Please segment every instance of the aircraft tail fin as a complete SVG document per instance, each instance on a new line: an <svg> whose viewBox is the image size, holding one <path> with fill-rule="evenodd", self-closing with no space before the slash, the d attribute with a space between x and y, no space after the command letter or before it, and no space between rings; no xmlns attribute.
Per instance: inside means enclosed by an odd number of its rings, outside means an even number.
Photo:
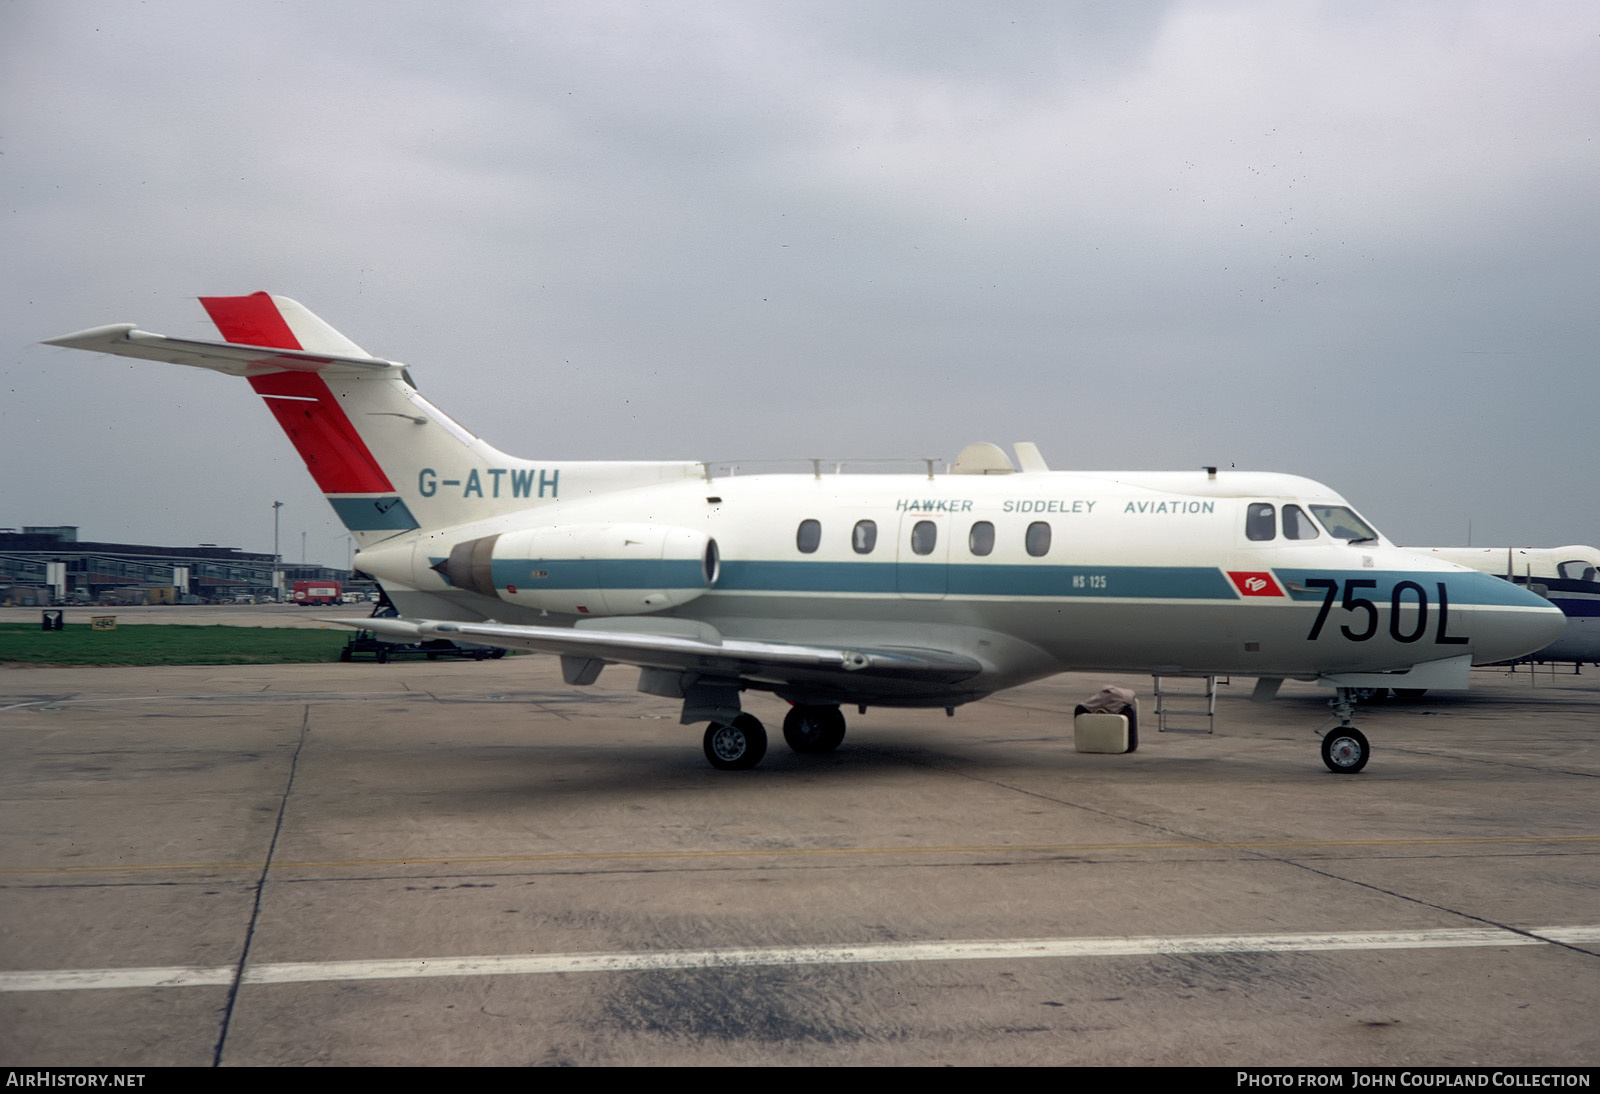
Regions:
<svg viewBox="0 0 1600 1094"><path fill-rule="evenodd" d="M696 475L701 465L690 463L562 463L524 460L504 454L464 429L418 393L402 364L372 356L294 300L261 292L239 297L201 297L201 302L226 341L219 343L170 338L120 323L49 340L48 344L201 367L245 378L267 404L333 508L362 547L408 532L484 520L577 493L596 493Z"/></svg>
<svg viewBox="0 0 1600 1094"><path fill-rule="evenodd" d="M360 358L371 357L365 351L296 301L285 297L259 292L237 297L200 297L200 301L226 342Z"/></svg>

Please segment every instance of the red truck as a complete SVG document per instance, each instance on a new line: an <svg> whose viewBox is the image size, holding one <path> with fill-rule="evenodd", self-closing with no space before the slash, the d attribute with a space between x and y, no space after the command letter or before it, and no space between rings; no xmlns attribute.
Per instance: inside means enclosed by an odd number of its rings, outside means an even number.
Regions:
<svg viewBox="0 0 1600 1094"><path fill-rule="evenodd" d="M311 606L341 604L342 588L340 583L331 581L297 580L294 584L292 600L296 605Z"/></svg>

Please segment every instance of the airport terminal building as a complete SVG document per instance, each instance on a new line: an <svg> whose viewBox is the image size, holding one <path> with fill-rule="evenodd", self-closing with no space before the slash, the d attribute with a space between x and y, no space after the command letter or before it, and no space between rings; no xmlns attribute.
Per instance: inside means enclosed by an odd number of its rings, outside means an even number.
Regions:
<svg viewBox="0 0 1600 1094"><path fill-rule="evenodd" d="M350 588L351 571L318 565L278 563L282 586L274 584L274 555L209 544L190 546L159 546L78 540L77 526L28 527L0 530L0 604L26 606L59 603L200 603L235 602L243 598L276 599L297 580L337 581ZM355 584L362 589L373 587L362 577Z"/></svg>

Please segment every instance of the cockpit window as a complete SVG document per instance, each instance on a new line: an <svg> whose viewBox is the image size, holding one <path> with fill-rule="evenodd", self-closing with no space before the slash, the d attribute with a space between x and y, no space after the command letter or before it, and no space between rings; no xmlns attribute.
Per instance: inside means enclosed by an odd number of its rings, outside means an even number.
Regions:
<svg viewBox="0 0 1600 1094"><path fill-rule="evenodd" d="M1290 504L1283 507L1282 514L1282 523L1284 536L1291 540L1302 540L1317 539L1320 533L1317 527L1299 506Z"/></svg>
<svg viewBox="0 0 1600 1094"><path fill-rule="evenodd" d="M1348 507L1328 505L1313 505L1309 508L1326 529L1333 537L1353 542L1377 542L1378 533Z"/></svg>
<svg viewBox="0 0 1600 1094"><path fill-rule="evenodd" d="M1558 572L1563 579L1591 582L1595 582L1597 578L1595 566L1583 560L1570 560L1558 564Z"/></svg>
<svg viewBox="0 0 1600 1094"><path fill-rule="evenodd" d="M1251 541L1270 541L1276 537L1276 515L1274 506L1266 503L1251 503L1247 511L1246 534Z"/></svg>

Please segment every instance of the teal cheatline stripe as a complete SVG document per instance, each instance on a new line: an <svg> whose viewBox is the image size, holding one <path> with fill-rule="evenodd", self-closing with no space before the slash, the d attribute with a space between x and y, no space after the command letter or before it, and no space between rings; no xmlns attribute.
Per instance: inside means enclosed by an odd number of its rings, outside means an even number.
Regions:
<svg viewBox="0 0 1600 1094"><path fill-rule="evenodd" d="M949 594L954 595L1032 596L1104 598L1191 599L1238 600L1238 595L1220 569L1203 567L1012 565L958 564L950 566Z"/></svg>
<svg viewBox="0 0 1600 1094"><path fill-rule="evenodd" d="M949 590L948 567L937 564L927 564L907 563L897 566L896 580L899 593L910 595L929 595L942 596L947 594Z"/></svg>
<svg viewBox="0 0 1600 1094"><path fill-rule="evenodd" d="M836 593L840 592L893 594L899 591L896 575L897 567L894 562L861 562L724 560L716 589L724 591L770 591Z"/></svg>
<svg viewBox="0 0 1600 1094"><path fill-rule="evenodd" d="M1239 596L1219 569L1202 567L1074 566L1015 564L975 564L740 561L724 559L717 589L727 591L769 591L839 593L946 593L953 596L1011 596L1236 600Z"/></svg>
<svg viewBox="0 0 1600 1094"><path fill-rule="evenodd" d="M1274 572L1292 598L1301 601L1321 601L1326 595L1326 586L1296 589L1293 585L1305 586L1307 580L1325 580L1338 582L1337 597L1345 596L1346 583L1352 579L1374 581L1375 586L1361 586L1355 590L1355 596L1386 603L1392 599L1395 586L1402 581L1420 585L1430 599L1436 598L1436 584L1444 582L1450 606L1487 605L1530 607L1549 605L1544 599L1503 579L1476 572L1406 571L1388 571L1371 569L1323 570L1274 568ZM1403 604L1416 603L1414 594L1407 589L1403 594Z"/></svg>
<svg viewBox="0 0 1600 1094"><path fill-rule="evenodd" d="M408 531L421 527L402 499L396 496L380 497L330 497L328 501L349 531Z"/></svg>
<svg viewBox="0 0 1600 1094"><path fill-rule="evenodd" d="M701 564L698 560L660 560L591 559L583 560L495 559L492 565L492 578L498 589L514 585L520 590L564 589L704 589L706 583Z"/></svg>
<svg viewBox="0 0 1600 1094"><path fill-rule="evenodd" d="M1236 600L1239 596L1219 569L1200 567L1030 565L744 560L723 560L716 588L721 591L856 594L942 594L961 596ZM513 585L521 589L700 588L706 583L698 560L583 560L497 559L491 572L497 588Z"/></svg>

